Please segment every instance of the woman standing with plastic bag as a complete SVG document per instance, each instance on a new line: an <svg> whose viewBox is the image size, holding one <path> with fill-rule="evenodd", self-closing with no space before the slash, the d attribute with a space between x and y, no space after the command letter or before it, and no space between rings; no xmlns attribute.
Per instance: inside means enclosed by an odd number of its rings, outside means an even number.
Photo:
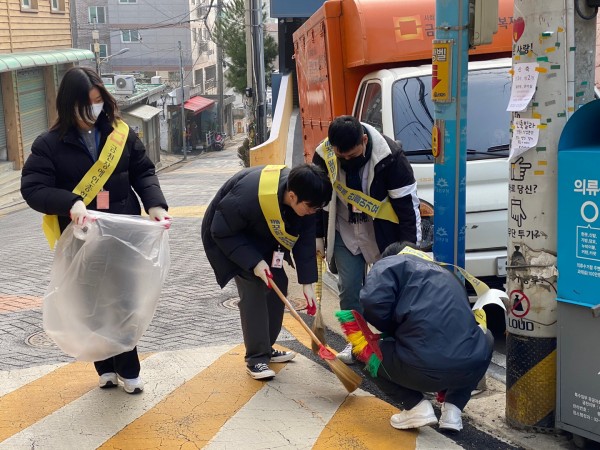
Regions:
<svg viewBox="0 0 600 450"><path fill-rule="evenodd" d="M167 204L155 173L155 166L147 156L144 145L133 131L120 119L116 101L105 88L99 76L91 68L75 67L66 72L60 85L56 101L58 119L48 132L43 133L35 140L22 172L21 189L22 196L30 207L45 214L43 228L52 249L70 221L78 225L85 225L89 218L88 209L116 214L141 215L141 209L136 193L141 200L151 219L157 221L170 220ZM144 385L139 375L140 365L136 347L129 351L94 363L99 376L100 388L116 387L120 378L127 393L140 393Z"/></svg>

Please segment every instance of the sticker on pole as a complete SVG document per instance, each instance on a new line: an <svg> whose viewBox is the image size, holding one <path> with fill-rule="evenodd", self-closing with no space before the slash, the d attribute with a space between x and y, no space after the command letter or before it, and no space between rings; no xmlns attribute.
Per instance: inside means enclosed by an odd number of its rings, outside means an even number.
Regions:
<svg viewBox="0 0 600 450"><path fill-rule="evenodd" d="M436 40L433 40L432 71L432 101L442 103L447 103L452 102L451 89L451 52L453 40Z"/></svg>
<svg viewBox="0 0 600 450"><path fill-rule="evenodd" d="M527 315L531 307L530 302L527 296L521 291L517 290L513 290L510 294L511 311L510 311L512 315L518 318L522 318Z"/></svg>

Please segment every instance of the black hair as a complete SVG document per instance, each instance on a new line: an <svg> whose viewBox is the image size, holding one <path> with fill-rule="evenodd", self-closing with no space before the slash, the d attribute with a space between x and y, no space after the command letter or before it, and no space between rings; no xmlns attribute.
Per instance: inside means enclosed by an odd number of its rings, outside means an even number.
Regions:
<svg viewBox="0 0 600 450"><path fill-rule="evenodd" d="M385 258L385 257L398 255L404 248L408 247L412 248L416 250L420 250L419 246L411 242L407 241L403 241L399 242L390 243L381 254L381 258Z"/></svg>
<svg viewBox="0 0 600 450"><path fill-rule="evenodd" d="M321 208L327 205L331 199L333 189L327 173L321 168L313 164L302 164L292 168L288 176L287 185L287 190L295 193L299 202L306 202L311 208Z"/></svg>
<svg viewBox="0 0 600 450"><path fill-rule="evenodd" d="M72 127L78 127L77 118L91 126L95 123L90 102L89 95L90 90L94 88L98 89L103 100L104 104L103 110L112 125L119 116L117 103L114 98L106 89L101 79L96 72L89 68L83 67L73 67L65 73L60 84L56 100L56 105L58 117L51 129L58 130L62 137Z"/></svg>
<svg viewBox="0 0 600 450"><path fill-rule="evenodd" d="M341 153L346 153L361 143L364 135L363 125L354 116L344 115L345 116L340 116L333 120L328 129L328 137L330 144L336 148Z"/></svg>

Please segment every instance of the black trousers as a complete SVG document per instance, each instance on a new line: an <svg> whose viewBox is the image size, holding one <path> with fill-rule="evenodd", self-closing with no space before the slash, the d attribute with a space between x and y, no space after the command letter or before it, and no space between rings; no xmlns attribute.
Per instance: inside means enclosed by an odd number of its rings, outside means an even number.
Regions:
<svg viewBox="0 0 600 450"><path fill-rule="evenodd" d="M112 372L116 373L123 378L129 379L138 378L140 371L140 364L137 350L137 346L133 350L120 354L102 361L93 362L99 376L100 375Z"/></svg>
<svg viewBox="0 0 600 450"><path fill-rule="evenodd" d="M269 363L271 355L271 350L281 330L285 306L274 291L268 288L263 281L252 273L246 271L235 277L235 281L240 298L239 307L243 336L246 349L245 358L247 365L251 366L260 363ZM283 269L272 268L273 279L283 294L287 296L288 278Z"/></svg>
<svg viewBox="0 0 600 450"><path fill-rule="evenodd" d="M424 398L423 392L433 392L446 391L445 401L454 405L463 410L470 399L472 391L477 387L478 383L485 374L491 360L493 345L493 337L489 329L486 334L490 350L489 359L478 366L464 371L457 370L451 371L418 369L403 363L397 356L395 350L395 342L393 338L388 338L379 342L383 356L383 360L376 378L371 378L380 389L394 400L400 403L403 409L410 410Z"/></svg>

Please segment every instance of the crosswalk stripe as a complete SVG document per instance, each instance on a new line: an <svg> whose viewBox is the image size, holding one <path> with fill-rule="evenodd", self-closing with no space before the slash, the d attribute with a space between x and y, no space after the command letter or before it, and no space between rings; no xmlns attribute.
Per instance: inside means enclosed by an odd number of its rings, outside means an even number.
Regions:
<svg viewBox="0 0 600 450"><path fill-rule="evenodd" d="M462 448L450 439L436 432L430 427L423 427L417 430L397 430L389 425L389 420L392 415L398 412L397 408L359 389L348 397L333 416L315 443L313 449L365 448L390 449L440 449L449 450ZM289 314L285 314L283 324L286 330L307 348L311 348L311 340L301 325ZM341 383L333 373L327 371L334 379L339 388Z"/></svg>
<svg viewBox="0 0 600 450"><path fill-rule="evenodd" d="M334 374L301 354L288 364L270 364L279 375L268 382L253 381L244 371L244 345L240 344L171 351L142 355L142 375L147 383L142 395L128 395L121 389L97 390L97 379L92 363L57 364L0 373L0 442L0 450L41 448L53 450L79 448L123 449L128 448L205 448L211 450L230 448L253 450L268 448L313 449L363 448L392 449L460 449L456 443L428 427L418 430L395 431L389 424L389 417L397 410L393 406L359 389L349 395ZM287 330L298 337L307 348L311 344L302 328L287 313L284 322Z"/></svg>
<svg viewBox="0 0 600 450"><path fill-rule="evenodd" d="M93 365L89 363L77 362L59 368L38 379L27 384L18 389L7 394L0 398L0 442L24 430L65 405L96 387L97 379Z"/></svg>
<svg viewBox="0 0 600 450"><path fill-rule="evenodd" d="M53 364L40 366L36 366L29 368L0 372L0 397L1 397L22 387L40 378L57 369L66 365L68 363L60 363L58 364Z"/></svg>
<svg viewBox="0 0 600 450"><path fill-rule="evenodd" d="M205 448L207 450L229 448L242 448L246 450L272 448L310 448L348 395L344 388L332 373L299 354L292 362L288 363L274 379L263 386L221 429Z"/></svg>
<svg viewBox="0 0 600 450"><path fill-rule="evenodd" d="M142 361L142 375L147 382L143 395L128 395L121 389L100 390L95 388L97 379L91 364L79 363L71 364L54 372L63 370L67 376L62 381L66 384L61 386L56 379L56 389L62 389L62 395L66 397L63 407L48 415L47 408L43 401L44 392L31 392L31 397L21 399L27 402L31 413L44 418L25 424L19 423L15 424L21 431L0 443L0 449L22 449L41 448L55 450L96 448L117 433L127 425L149 410L174 390L201 371L207 368L224 353L230 350L232 346L217 346L198 349L161 352L151 356ZM0 405L0 412L4 417L0 423L10 423L11 413L5 411L15 408L19 403L13 403L6 405ZM50 374L27 386L40 382L47 390L55 389L47 378L53 376ZM80 377L86 381L79 382ZM2 401L11 394L0 399Z"/></svg>
<svg viewBox="0 0 600 450"><path fill-rule="evenodd" d="M146 448L182 448L193 443L193 448L201 448L218 432L222 425L264 386L264 382L253 380L245 373L244 360L245 346L239 345L224 354L206 369L186 383L144 415L130 424L103 445L101 449ZM283 364L273 364L272 368L277 372L282 368ZM167 441L164 436L170 436Z"/></svg>
<svg viewBox="0 0 600 450"><path fill-rule="evenodd" d="M312 450L320 450L336 448L372 448L380 450L414 449L419 434L418 430L396 430L390 426L389 421L391 415L397 413L397 409L391 405L373 396L349 396L323 431Z"/></svg>

